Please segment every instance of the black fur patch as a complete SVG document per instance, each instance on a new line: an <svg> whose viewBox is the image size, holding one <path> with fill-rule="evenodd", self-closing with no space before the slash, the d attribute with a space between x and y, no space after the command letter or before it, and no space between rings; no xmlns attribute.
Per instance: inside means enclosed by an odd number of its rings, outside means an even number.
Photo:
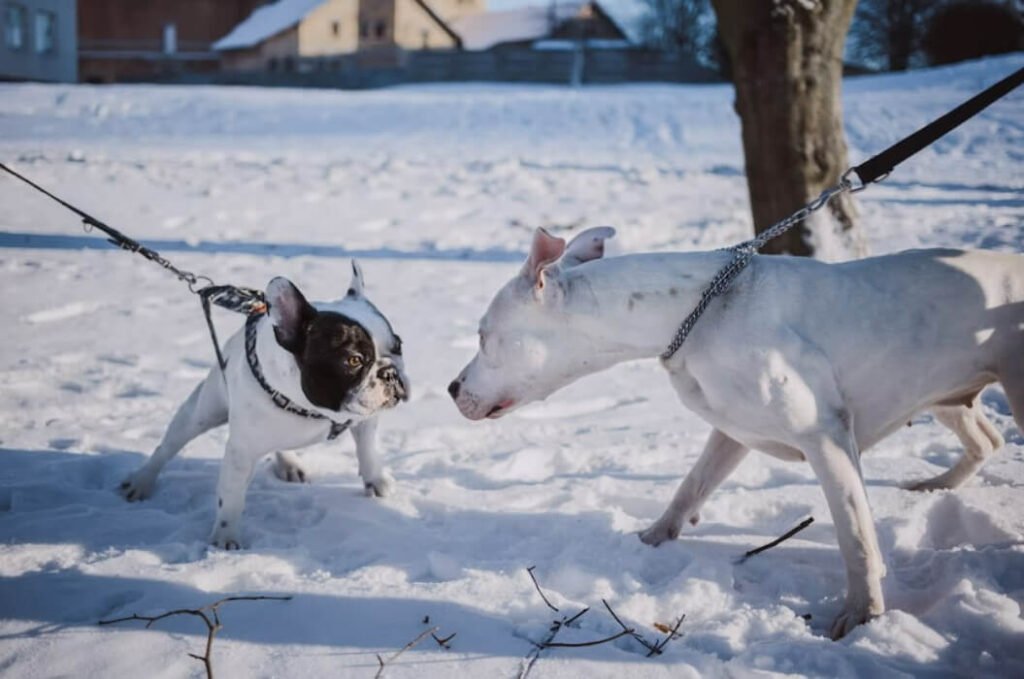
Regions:
<svg viewBox="0 0 1024 679"><path fill-rule="evenodd" d="M359 385L376 360L375 348L371 337L363 327L350 318L335 312L314 312L312 318L303 328L299 347L293 352L300 369L302 390L313 405L339 411L348 394ZM352 356L359 358L357 367L349 364Z"/></svg>
<svg viewBox="0 0 1024 679"><path fill-rule="evenodd" d="M294 356L299 367L302 391L311 403L322 408L339 411L349 393L361 383L376 361L376 350L372 339L367 331L351 318L333 311L319 311L309 303L298 289L289 282L284 281L287 285L272 305L280 304L277 314L279 321L273 328L278 344ZM396 347L400 353L400 340L396 338Z"/></svg>

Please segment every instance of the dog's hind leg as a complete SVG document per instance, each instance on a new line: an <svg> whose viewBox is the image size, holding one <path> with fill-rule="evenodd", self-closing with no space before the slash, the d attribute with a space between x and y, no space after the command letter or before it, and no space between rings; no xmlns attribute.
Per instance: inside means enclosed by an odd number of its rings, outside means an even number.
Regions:
<svg viewBox="0 0 1024 679"><path fill-rule="evenodd" d="M933 478L911 483L903 486L909 490L922 491L957 488L971 478L981 467L989 456L1003 445L1004 441L999 432L983 414L977 395L969 406L938 406L931 409L937 419L956 434L964 447L964 454L952 468Z"/></svg>
<svg viewBox="0 0 1024 679"><path fill-rule="evenodd" d="M119 488L128 501L143 500L151 494L157 477L164 466L190 441L210 429L226 423L228 418L228 409L225 386L219 368L215 368L193 391L174 415L160 443L146 463L123 482Z"/></svg>
<svg viewBox="0 0 1024 679"><path fill-rule="evenodd" d="M714 428L700 457L677 490L672 500L661 517L648 528L640 533L640 538L644 543L655 546L678 537L685 521L697 524L699 510L710 494L720 485L745 457L749 449Z"/></svg>
<svg viewBox="0 0 1024 679"><path fill-rule="evenodd" d="M1024 356L1018 355L1007 360L1005 368L1000 371L1000 381L1003 387L1013 416L1022 436L1024 436ZM1024 345L1020 348L1024 353Z"/></svg>

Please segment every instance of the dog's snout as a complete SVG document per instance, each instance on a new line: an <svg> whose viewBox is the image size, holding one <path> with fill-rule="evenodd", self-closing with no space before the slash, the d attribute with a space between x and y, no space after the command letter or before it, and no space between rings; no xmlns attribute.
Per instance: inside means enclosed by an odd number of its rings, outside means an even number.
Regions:
<svg viewBox="0 0 1024 679"><path fill-rule="evenodd" d="M409 390L405 381L396 366L392 365L388 365L379 369L376 377L384 383L397 401L407 401L409 397Z"/></svg>
<svg viewBox="0 0 1024 679"><path fill-rule="evenodd" d="M460 382L457 380L453 380L449 385L447 389L448 392L453 399L457 399L460 391Z"/></svg>

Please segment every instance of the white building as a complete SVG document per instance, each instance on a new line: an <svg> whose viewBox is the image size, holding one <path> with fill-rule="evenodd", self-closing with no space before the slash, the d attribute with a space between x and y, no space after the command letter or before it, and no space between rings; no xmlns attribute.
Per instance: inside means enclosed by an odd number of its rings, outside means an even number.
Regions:
<svg viewBox="0 0 1024 679"><path fill-rule="evenodd" d="M77 0L0 0L0 6L3 36L0 45L0 80L35 80L69 82L77 82Z"/></svg>

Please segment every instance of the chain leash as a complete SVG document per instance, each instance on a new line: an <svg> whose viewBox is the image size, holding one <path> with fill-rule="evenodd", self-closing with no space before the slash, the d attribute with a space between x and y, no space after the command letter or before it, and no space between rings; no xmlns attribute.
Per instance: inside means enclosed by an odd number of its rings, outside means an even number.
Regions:
<svg viewBox="0 0 1024 679"><path fill-rule="evenodd" d="M837 184L826 189L807 205L765 230L752 239L725 249L734 253L733 259L718 271L704 290L695 308L686 318L677 330L670 344L659 358L666 363L681 347L697 322L713 300L728 290L733 281L745 268L762 247L771 240L783 234L815 212L825 207L832 198L844 192L856 193L864 189L867 185L855 186L850 176L855 171L851 169L844 173Z"/></svg>

